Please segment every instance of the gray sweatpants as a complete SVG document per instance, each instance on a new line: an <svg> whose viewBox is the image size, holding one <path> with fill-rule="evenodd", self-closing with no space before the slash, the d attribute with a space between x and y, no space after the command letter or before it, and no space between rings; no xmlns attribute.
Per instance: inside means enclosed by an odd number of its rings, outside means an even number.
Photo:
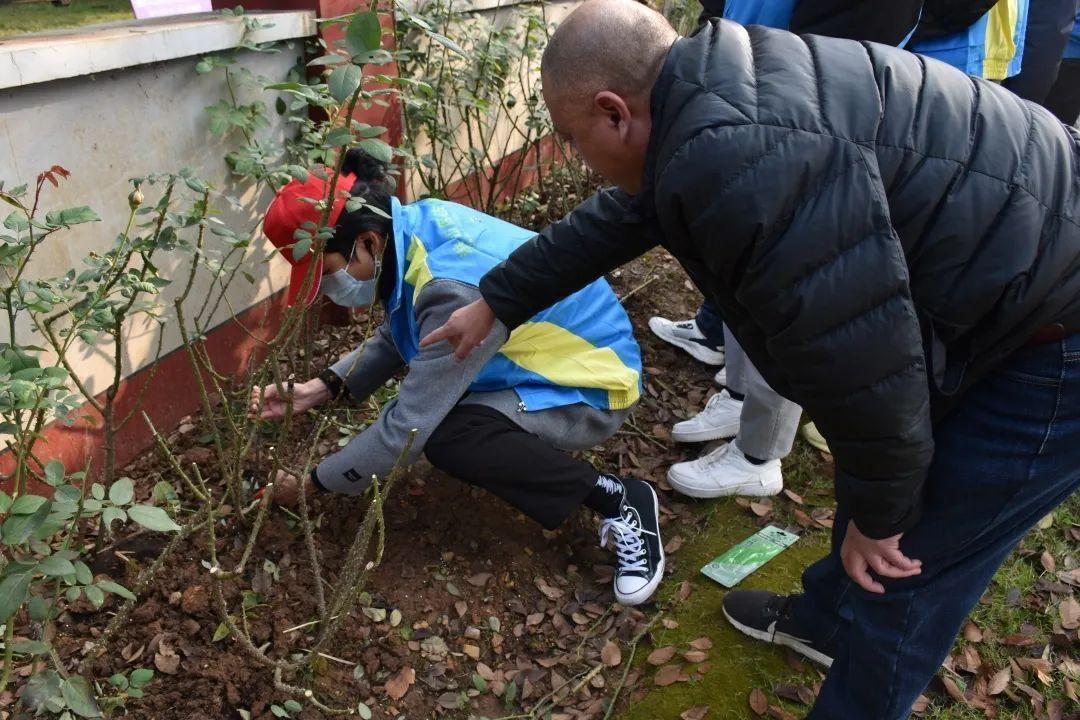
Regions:
<svg viewBox="0 0 1080 720"><path fill-rule="evenodd" d="M738 447L744 454L763 460L781 459L791 451L801 416L801 407L776 393L747 358L734 336L725 324L724 330L727 384L730 390L745 396L741 413L739 432L735 440Z"/></svg>

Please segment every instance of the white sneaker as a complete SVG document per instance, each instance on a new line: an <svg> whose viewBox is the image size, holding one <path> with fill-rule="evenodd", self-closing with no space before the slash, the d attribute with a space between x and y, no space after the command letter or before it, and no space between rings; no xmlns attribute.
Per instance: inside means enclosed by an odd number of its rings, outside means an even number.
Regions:
<svg viewBox="0 0 1080 720"><path fill-rule="evenodd" d="M658 337L666 342L682 349L698 360L709 365L720 366L724 364L725 358L723 347L715 347L709 344L704 335L699 329L695 319L679 321L674 321L659 317L652 317L649 321L650 330Z"/></svg>
<svg viewBox="0 0 1080 720"><path fill-rule="evenodd" d="M727 386L727 382L726 365L715 374L713 382L717 387L724 388Z"/></svg>
<svg viewBox="0 0 1080 720"><path fill-rule="evenodd" d="M674 489L687 496L698 498L713 498L732 495L755 496L770 496L779 494L783 488L780 460L769 460L760 465L751 464L734 442L730 442L696 460L673 465L668 471L668 482Z"/></svg>
<svg viewBox="0 0 1080 720"><path fill-rule="evenodd" d="M710 398L702 411L692 418L675 424L672 429L671 438L677 442L701 442L735 437L738 433L743 402L733 399L726 388Z"/></svg>

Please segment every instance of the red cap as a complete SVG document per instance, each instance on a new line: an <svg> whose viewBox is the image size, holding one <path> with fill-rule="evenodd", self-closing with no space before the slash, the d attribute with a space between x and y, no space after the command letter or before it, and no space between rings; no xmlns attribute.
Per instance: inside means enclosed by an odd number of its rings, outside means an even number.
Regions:
<svg viewBox="0 0 1080 720"><path fill-rule="evenodd" d="M306 181L293 180L279 191L268 207L263 223L263 232L278 249L281 256L293 266L287 296L288 305L295 305L314 255L310 250L298 260L294 260L291 247L295 242L294 233L305 222L319 223L320 212L314 204L300 199L305 198L320 200L326 196L327 182L310 172ZM328 220L328 225L335 225L344 207L355 178L352 174L342 174L338 180L335 192L336 196ZM314 258L315 262L314 276L304 305L309 306L316 298L320 289L322 270L322 255Z"/></svg>

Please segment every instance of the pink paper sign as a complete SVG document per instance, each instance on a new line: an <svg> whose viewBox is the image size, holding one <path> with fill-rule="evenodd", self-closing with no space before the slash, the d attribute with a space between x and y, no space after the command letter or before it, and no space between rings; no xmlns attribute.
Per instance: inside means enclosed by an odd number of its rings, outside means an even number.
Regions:
<svg viewBox="0 0 1080 720"><path fill-rule="evenodd" d="M206 12L212 12L212 0L131 0L132 7L136 18L141 19Z"/></svg>

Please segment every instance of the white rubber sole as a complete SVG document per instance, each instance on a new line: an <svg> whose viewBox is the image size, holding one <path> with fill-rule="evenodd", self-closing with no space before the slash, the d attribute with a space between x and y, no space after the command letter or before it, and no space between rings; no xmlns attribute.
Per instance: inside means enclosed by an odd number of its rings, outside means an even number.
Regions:
<svg viewBox="0 0 1080 720"><path fill-rule="evenodd" d="M662 537L657 537L660 556L660 560L657 566L657 571L649 582L634 593L624 595L615 590L616 601L625 606L633 606L641 604L649 600L656 591L663 579L666 565L666 557L663 547ZM650 484L649 489L652 494L654 505L654 518L659 532L659 502L655 491Z"/></svg>
<svg viewBox="0 0 1080 720"><path fill-rule="evenodd" d="M686 443L692 443L705 442L714 440L734 438L738 433L740 426L740 422L733 422L726 425L699 430L681 431L678 429L679 423L674 426L671 433L671 437L675 442Z"/></svg>
<svg viewBox="0 0 1080 720"><path fill-rule="evenodd" d="M667 479L672 488L684 495L700 499L710 499L735 495L753 497L770 497L780 494L783 489L782 479L774 483L746 483L734 485L710 487L703 488L692 484L688 481L684 480L674 471L674 467L668 470Z"/></svg>
<svg viewBox="0 0 1080 720"><path fill-rule="evenodd" d="M833 659L807 645L800 639L781 632L773 633L746 626L730 616L724 607L723 613L728 622L736 629L750 637L768 643L788 647L808 659L826 668L830 668L833 663Z"/></svg>
<svg viewBox="0 0 1080 720"><path fill-rule="evenodd" d="M711 366L723 366L725 362L725 353L721 350L712 350L696 342L669 334L661 324L650 321L649 328L659 339L683 350L699 361Z"/></svg>

